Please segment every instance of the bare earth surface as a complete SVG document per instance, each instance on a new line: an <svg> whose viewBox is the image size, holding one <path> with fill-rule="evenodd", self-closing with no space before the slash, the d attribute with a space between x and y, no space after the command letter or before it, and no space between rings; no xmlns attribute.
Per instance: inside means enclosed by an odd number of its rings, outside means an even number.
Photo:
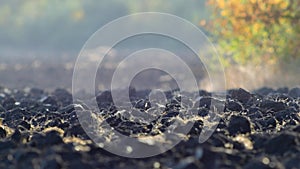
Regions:
<svg viewBox="0 0 300 169"><path fill-rule="evenodd" d="M225 111L219 114L221 120L214 134L204 144L199 144L198 138L203 126L203 120L210 117L209 109L211 98L210 93L202 91L198 102L189 97L190 104L184 106L191 106L198 110L197 118L183 119L191 122L195 122L193 127L184 140L172 149L160 155L144 159L128 159L110 153L96 146L85 133L78 121L76 112L85 110L75 110L73 106L80 106L72 104L72 98L70 93L63 89L58 89L50 93L39 89L14 90L2 87L0 91L0 115L1 119L0 134L0 168L32 169L87 168L169 168L182 169L203 168L207 169L226 168L266 169L270 168L283 169L300 168L300 133L299 116L300 88L276 90L266 89L257 90L257 94L251 94L242 89L232 90L228 92ZM96 98L98 104L101 111L99 114L115 129L128 136L147 135L157 135L162 133L177 120L182 118L181 110L186 108L179 105L181 97L177 92L167 92L169 104L163 105L164 113L149 124L132 122L121 116L124 115L114 108L109 92L100 92ZM147 91L134 91L131 95L132 109L138 109L146 112L151 109L145 98Z"/></svg>
<svg viewBox="0 0 300 169"><path fill-rule="evenodd" d="M226 98L224 111L220 111L218 115L221 119L215 132L205 143L199 144L198 138L204 126L203 120L211 118L210 103L214 99L209 92L200 91L200 97L185 97L177 91L166 92L168 102L160 107L164 113L159 115L151 123L133 122L123 116L133 116L132 111L123 111L115 108L109 91L98 91L96 99L101 112L95 112L112 127L125 135L131 136L148 135L158 135L163 133L177 120L183 120L194 123L193 127L183 141L170 150L157 156L143 159L129 159L112 154L102 149L92 142L79 123L76 111L84 111L84 108L75 110L75 106L82 106L73 103L70 91L74 61L67 57L59 62L49 60L45 62L38 60L31 62L10 62L9 58L0 64L0 92L0 168L13 169L53 169L112 168L121 169L134 168L191 169L195 168L212 169L224 168L233 169L300 169L300 88L282 88L278 89L262 88L252 92L241 89L229 90ZM150 104L147 96L150 92L146 90L132 90L130 94L132 110L139 110L150 113L157 110L156 106ZM196 109L198 113L194 117L182 119L182 112L188 108ZM181 105L180 102L183 97L188 104Z"/></svg>

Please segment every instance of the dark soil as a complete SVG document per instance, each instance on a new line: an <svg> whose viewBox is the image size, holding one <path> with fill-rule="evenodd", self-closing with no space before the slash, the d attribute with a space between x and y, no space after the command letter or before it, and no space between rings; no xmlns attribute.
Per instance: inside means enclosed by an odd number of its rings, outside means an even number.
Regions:
<svg viewBox="0 0 300 169"><path fill-rule="evenodd" d="M188 139L180 143L172 149L160 155L144 159L129 159L112 154L96 146L86 134L79 123L74 106L71 93L63 89L58 89L51 93L38 89L15 90L2 87L0 91L0 116L1 120L0 131L0 169L53 169L68 168L72 169L95 168L125 168L157 168L192 169L196 168L215 169L222 168L235 169L300 169L300 95L299 88L280 90L264 88L251 93L242 89L237 89L228 91L224 112L220 113L221 120L214 134L203 144L198 143L198 138L203 126L203 121L198 118L188 135ZM170 91L166 93L169 102L164 107L166 113L146 126L136 122L132 122L115 114L115 110L109 91L98 93L96 100L107 122L125 135L139 134L154 135L165 130L167 126L171 124L173 119L180 117L180 104L181 97L175 92ZM186 106L194 106L198 111L198 116L202 118L210 117L209 108L210 100L214 99L209 92L201 91L200 105L196 107L194 98L186 98ZM147 91L136 91L130 97L135 109L146 111L155 111L154 105L149 104L145 98Z"/></svg>

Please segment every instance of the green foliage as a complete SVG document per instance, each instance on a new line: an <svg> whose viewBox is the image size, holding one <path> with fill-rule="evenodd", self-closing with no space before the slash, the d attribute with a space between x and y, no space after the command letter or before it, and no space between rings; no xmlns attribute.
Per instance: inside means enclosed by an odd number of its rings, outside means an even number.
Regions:
<svg viewBox="0 0 300 169"><path fill-rule="evenodd" d="M299 35L300 37L300 12L299 8L300 2L293 0L275 0L271 1L257 0L239 1L241 0L208 0L209 5L213 11L213 17L208 22L204 22L207 30L214 30L213 33L215 36L220 47L218 51L226 58L222 60L226 66L235 63L244 65L249 63L255 65L268 64L270 65L278 63L280 61L289 61L300 57L298 47L300 44Z"/></svg>

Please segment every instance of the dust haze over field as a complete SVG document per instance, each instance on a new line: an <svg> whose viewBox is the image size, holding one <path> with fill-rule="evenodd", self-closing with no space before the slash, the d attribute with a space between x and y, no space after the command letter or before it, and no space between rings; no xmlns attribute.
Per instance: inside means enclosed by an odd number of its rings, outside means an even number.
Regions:
<svg viewBox="0 0 300 169"><path fill-rule="evenodd" d="M80 50L88 38L103 25L115 19L124 15L136 12L145 12L150 11L165 12L179 16L193 23L209 37L211 34L203 29L199 25L199 21L205 19L210 18L210 9L205 5L205 1L192 1L189 3L183 3L179 1L160 3L128 1L127 3L117 0L96 2L88 1L84 2L72 1L61 3L57 1L33 2L35 1L21 2L16 5L18 1L2 2L0 16L0 62L0 77L1 85L20 88L29 87L35 87L53 89L58 87L71 88L72 70ZM227 88L234 88L241 87L251 90L266 86L277 88L286 86L291 87L299 85L299 78L296 78L300 71L298 62L280 64L275 66L269 65L249 65L245 66L233 65L225 69L225 74L227 82ZM157 47L171 51L183 58L190 65L198 79L202 79L198 83L202 89L211 89L211 84L204 66L196 57L198 57L182 44L175 40L161 36L142 36L130 38L116 46L114 56L109 56L115 59L125 57L138 49L153 47ZM99 71L98 74L103 74L111 70L107 70ZM109 6L112 10L108 10L105 6ZM13 10L18 12L12 14Z"/></svg>
<svg viewBox="0 0 300 169"><path fill-rule="evenodd" d="M44 88L49 90L53 90L56 88L71 88L73 70L77 55L75 52L56 53L52 52L41 52L37 53L33 52L33 56L16 56L20 54L14 55L15 57L1 57L0 70L0 77L1 85L17 88L31 87ZM296 63L291 63L288 65L283 65L283 68L266 66L266 67L257 66L237 67L227 68L225 72L227 88L237 88L241 87L250 90L254 90L266 86L275 88L284 87L294 87L299 85L299 68ZM210 80L207 75L205 68L201 62L193 56L189 55L191 57L186 57L191 68L194 72L196 77L201 80L198 82L201 89L210 90L211 88ZM98 76L102 78L98 80L100 90L108 89L108 84L103 79L103 76L108 78L112 76L113 72L112 65L113 67L114 61L110 65L106 65L106 69L102 68L98 72ZM137 86L141 86L147 87L147 81L160 78L162 72L146 71L138 78L134 80L141 83ZM123 58L128 51L121 52L116 50L114 55L108 59ZM164 78L169 80L168 74L161 78L163 84ZM184 56L188 56L187 54L182 54L182 52L177 52ZM198 62L191 62L194 60ZM11 55L5 55L8 56L13 56Z"/></svg>

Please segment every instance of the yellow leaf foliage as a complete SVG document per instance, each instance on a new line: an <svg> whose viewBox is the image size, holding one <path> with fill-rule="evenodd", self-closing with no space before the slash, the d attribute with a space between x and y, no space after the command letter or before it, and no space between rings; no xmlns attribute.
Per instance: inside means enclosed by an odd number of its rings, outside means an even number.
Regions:
<svg viewBox="0 0 300 169"><path fill-rule="evenodd" d="M213 33L218 38L221 53L231 57L229 59L242 64L250 62L265 63L272 63L280 58L284 58L299 57L299 54L291 51L299 51L297 50L290 50L300 44L300 40L294 37L299 37L300 31L300 11L298 8L300 1L294 0L208 0L208 5L212 8L214 16L209 21L200 23L207 25L208 31L214 30Z"/></svg>

